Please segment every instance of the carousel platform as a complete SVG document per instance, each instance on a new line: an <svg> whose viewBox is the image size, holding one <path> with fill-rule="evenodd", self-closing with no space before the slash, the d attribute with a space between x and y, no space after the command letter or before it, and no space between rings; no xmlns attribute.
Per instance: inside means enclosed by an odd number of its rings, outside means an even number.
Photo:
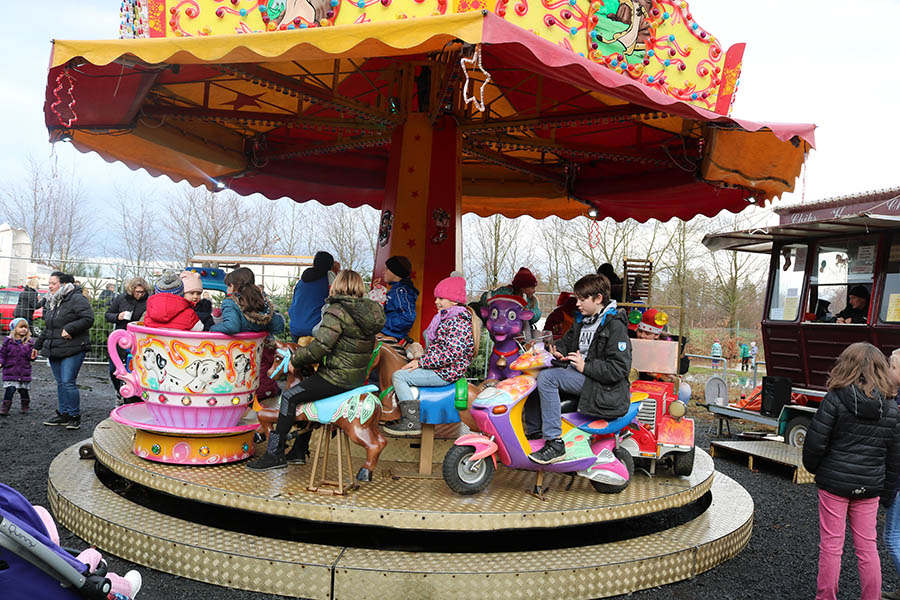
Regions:
<svg viewBox="0 0 900 600"><path fill-rule="evenodd" d="M142 460L132 453L131 430L107 419L94 430L95 460L79 460L78 444L61 453L51 465L48 488L53 513L71 531L105 551L152 568L222 586L308 598L452 598L494 595L517 598L557 597L561 586L580 598L608 597L691 578L738 554L748 542L752 531L753 503L748 493L732 480L714 471L712 459L698 448L692 477L676 477L661 473L651 477L639 470L623 494L598 494L585 479L565 476L548 474L545 483L551 488L544 501L529 494L535 475L500 467L491 486L479 495L464 497L452 493L441 479L395 477L398 473L415 471L415 442L390 440L373 480L345 496L322 495L306 490L309 466L260 473L249 472L241 463L196 467L175 466Z"/></svg>

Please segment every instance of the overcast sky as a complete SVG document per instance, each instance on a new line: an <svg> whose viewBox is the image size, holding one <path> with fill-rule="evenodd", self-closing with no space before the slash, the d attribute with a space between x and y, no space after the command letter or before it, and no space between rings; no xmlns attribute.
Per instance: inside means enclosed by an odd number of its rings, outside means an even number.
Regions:
<svg viewBox="0 0 900 600"><path fill-rule="evenodd" d="M783 0L757 0L751 3L728 0L695 0L689 3L695 19L727 46L746 41L741 82L732 116L759 121L780 122L812 122L818 125L816 136L817 148L807 162L806 201L900 185L894 145L900 138L900 122L893 110L900 93L900 82L890 66L900 50L900 38L894 30L900 22L900 0L868 0L855 11L845 1L791 2ZM42 110L51 39L118 38L119 2L115 0L44 0L39 9L31 2L6 3L7 22L13 24L0 39L7 65L0 72L0 93L5 139L0 146L0 182L7 183L20 179L24 155L30 154L40 159L51 156ZM63 142L54 149L61 164L74 164L88 188L91 207L101 210L110 198L112 180L166 194L174 185L166 178L154 179L142 171L134 173L120 164L108 164L94 154L81 154ZM803 184L799 179L796 193L785 199L799 202Z"/></svg>

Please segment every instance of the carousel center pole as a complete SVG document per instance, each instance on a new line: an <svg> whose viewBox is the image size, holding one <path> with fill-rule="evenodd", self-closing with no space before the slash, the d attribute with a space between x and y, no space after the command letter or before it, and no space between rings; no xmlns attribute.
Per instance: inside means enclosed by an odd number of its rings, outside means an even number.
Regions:
<svg viewBox="0 0 900 600"><path fill-rule="evenodd" d="M417 303L417 317L409 336L422 342L421 333L435 314L433 291L435 285L453 271L462 269L461 236L461 135L452 116L441 116L433 123L426 112L411 112L404 123L397 127L392 140L379 233L373 280L383 280L385 260L394 255L405 255L412 264L412 280L420 292Z"/></svg>

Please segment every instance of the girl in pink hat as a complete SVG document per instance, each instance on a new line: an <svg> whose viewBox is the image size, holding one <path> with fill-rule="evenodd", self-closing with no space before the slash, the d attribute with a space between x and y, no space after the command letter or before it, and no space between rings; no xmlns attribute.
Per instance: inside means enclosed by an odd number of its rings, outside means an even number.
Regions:
<svg viewBox="0 0 900 600"><path fill-rule="evenodd" d="M418 401L414 398L411 387L438 387L448 385L464 377L477 351L477 341L480 336L480 321L466 304L466 283L463 277L450 276L438 283L434 290L435 302L438 311L425 332L426 352L421 358L412 361L394 373L392 380L396 396L401 412L401 420L385 425L385 431L396 436L418 436L421 432Z"/></svg>

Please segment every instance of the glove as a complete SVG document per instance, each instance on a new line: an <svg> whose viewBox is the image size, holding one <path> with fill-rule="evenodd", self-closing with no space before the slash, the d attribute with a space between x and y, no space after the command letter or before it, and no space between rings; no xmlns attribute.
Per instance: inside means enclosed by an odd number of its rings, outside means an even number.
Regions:
<svg viewBox="0 0 900 600"><path fill-rule="evenodd" d="M223 319L222 314L222 312L220 308L216 308L212 311L211 315L213 320L215 324L221 323Z"/></svg>

